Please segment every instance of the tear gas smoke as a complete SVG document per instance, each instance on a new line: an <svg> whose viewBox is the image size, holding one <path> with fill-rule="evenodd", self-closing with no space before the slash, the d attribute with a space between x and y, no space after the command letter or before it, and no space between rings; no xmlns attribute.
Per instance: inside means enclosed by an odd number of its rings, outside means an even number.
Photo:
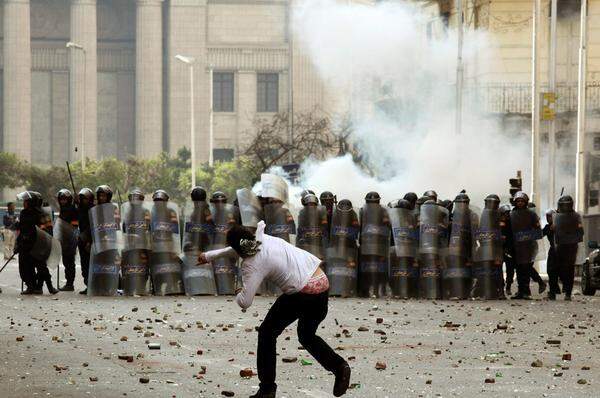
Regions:
<svg viewBox="0 0 600 398"><path fill-rule="evenodd" d="M517 131L503 131L497 119L484 115L477 100L464 99L463 126L460 136L455 134L454 125L456 104L455 76L457 45L456 32L449 30L427 38L426 27L429 19L421 5L406 3L381 3L371 6L338 3L328 0L304 2L294 13L295 40L308 56L330 92L335 94L333 100L337 108L349 111L353 126L353 142L373 171L374 177L367 174L347 156L320 161L307 161L303 164L301 185L319 192L327 190L337 193L338 199L350 198L355 206L361 206L368 191L375 190L381 194L384 203L401 197L410 190L420 194L428 189L436 189L442 198L453 198L463 188L467 190L474 204L482 205L482 198L491 193L508 196L508 179L522 169L526 178L529 174L529 138ZM463 56L465 67L465 85L476 74L481 75L496 58L484 32L466 30Z"/></svg>

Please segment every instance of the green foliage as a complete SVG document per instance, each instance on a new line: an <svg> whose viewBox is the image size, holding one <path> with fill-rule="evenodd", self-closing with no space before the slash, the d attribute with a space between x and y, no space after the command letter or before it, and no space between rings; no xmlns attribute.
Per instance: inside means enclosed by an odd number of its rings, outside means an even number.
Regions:
<svg viewBox="0 0 600 398"><path fill-rule="evenodd" d="M22 161L14 154L5 152L0 152L0 189L7 188L15 188L21 186L23 181L25 180L25 163Z"/></svg>
<svg viewBox="0 0 600 398"><path fill-rule="evenodd" d="M85 186L93 190L99 185L106 184L112 187L115 194L114 199L118 201L120 192L121 200L126 200L128 191L133 188L139 188L149 196L157 189L162 189L168 192L172 200L182 205L188 197L191 187L190 151L183 147L174 158L165 153L151 159L128 158L125 162L112 158L86 161L86 167L83 171L80 161L70 165L76 192ZM58 166L42 167L20 160L12 154L0 152L0 166L3 171L0 175L0 189L24 186L28 189L38 191L56 207L55 194L62 188L72 189L66 165ZM236 189L243 187L250 187L261 176L252 174L249 160L242 158L227 162L217 162L212 168L205 164L198 168L196 180L198 185L205 187L209 194L217 190L224 191L233 203Z"/></svg>

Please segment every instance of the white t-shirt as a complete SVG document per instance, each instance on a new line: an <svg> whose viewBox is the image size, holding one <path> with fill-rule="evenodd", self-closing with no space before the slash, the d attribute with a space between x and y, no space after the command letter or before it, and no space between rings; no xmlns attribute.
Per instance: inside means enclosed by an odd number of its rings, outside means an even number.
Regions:
<svg viewBox="0 0 600 398"><path fill-rule="evenodd" d="M268 279L278 286L286 294L293 294L303 289L322 261L307 251L297 248L284 240L264 233L265 223L262 221L257 224L256 240L261 242L260 250L256 255L243 259L241 267L242 271L243 289L236 297L236 301L241 308L249 308L257 291L264 279ZM206 252L206 260L211 261L220 257L229 257L236 256L235 250L230 247Z"/></svg>

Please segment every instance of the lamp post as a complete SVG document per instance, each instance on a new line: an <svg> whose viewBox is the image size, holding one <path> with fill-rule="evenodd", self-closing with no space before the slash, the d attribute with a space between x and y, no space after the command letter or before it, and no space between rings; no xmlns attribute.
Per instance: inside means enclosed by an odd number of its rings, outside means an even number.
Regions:
<svg viewBox="0 0 600 398"><path fill-rule="evenodd" d="M189 66L190 76L190 135L191 157L191 179L192 189L196 184L196 168L195 133L194 101L194 66L195 58L181 55L177 54L175 58Z"/></svg>
<svg viewBox="0 0 600 398"><path fill-rule="evenodd" d="M577 142L576 165L576 210L581 213L587 213L587 200L586 196L587 186L586 172L587 170L585 144L586 120L585 121L586 111L586 97L587 75L587 37L588 33L587 18L587 0L582 0L581 4L580 19L581 17L580 28L579 69L578 74L578 97L577 120Z"/></svg>
<svg viewBox="0 0 600 398"><path fill-rule="evenodd" d="M81 149L80 147L81 155L81 160L82 170L85 170L85 135L86 113L86 87L87 67L86 52L83 46L73 42L66 42L66 48L73 50L78 50L82 51L83 55L84 70L83 81L83 101L82 120L81 143Z"/></svg>

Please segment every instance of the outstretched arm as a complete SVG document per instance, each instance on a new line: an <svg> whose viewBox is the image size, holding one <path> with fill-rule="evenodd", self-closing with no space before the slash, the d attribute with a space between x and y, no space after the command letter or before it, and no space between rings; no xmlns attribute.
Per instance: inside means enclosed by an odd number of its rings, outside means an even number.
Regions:
<svg viewBox="0 0 600 398"><path fill-rule="evenodd" d="M243 287L240 293L237 294L236 299L237 304L243 309L246 309L251 306L255 295L264 279L263 271L265 267L257 267L252 264L243 264L242 269Z"/></svg>
<svg viewBox="0 0 600 398"><path fill-rule="evenodd" d="M230 247L208 251L199 255L198 262L202 264L213 261L213 260L221 258L228 257L238 258L238 256L234 249Z"/></svg>

